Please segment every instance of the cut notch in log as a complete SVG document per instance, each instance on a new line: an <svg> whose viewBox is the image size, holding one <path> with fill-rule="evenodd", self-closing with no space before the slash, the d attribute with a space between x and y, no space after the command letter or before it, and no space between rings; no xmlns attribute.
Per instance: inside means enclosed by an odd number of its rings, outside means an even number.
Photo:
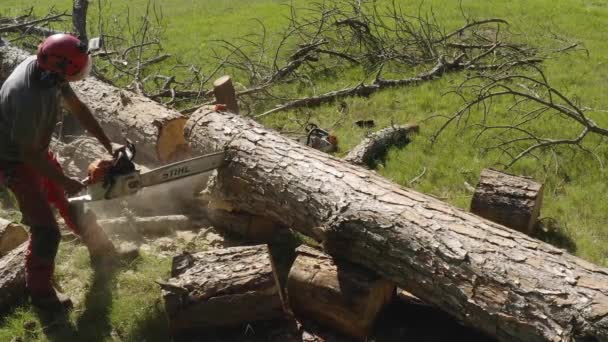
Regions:
<svg viewBox="0 0 608 342"><path fill-rule="evenodd" d="M321 324L328 325L347 335L363 341L369 336L374 322L382 309L395 297L395 284L381 278L372 272L359 266L344 262L337 261L328 255L307 246L301 246L296 249L298 255L289 273L287 284L287 296L291 309L298 315L313 319Z"/></svg>
<svg viewBox="0 0 608 342"><path fill-rule="evenodd" d="M227 110L238 115L239 111L238 103L236 97L236 93L231 79L229 75L224 75L213 82L214 91L213 90L217 103L226 105Z"/></svg>
<svg viewBox="0 0 608 342"><path fill-rule="evenodd" d="M215 227L229 232L234 233L251 241L260 242L270 242L278 230L285 228L265 216L254 215L244 212L236 212L215 208L209 206L206 211L209 220Z"/></svg>
<svg viewBox="0 0 608 342"><path fill-rule="evenodd" d="M471 205L471 212L490 220L527 234L531 235L536 224L542 204L543 192L543 185L536 182L532 178L513 175L492 169L483 169L480 175L480 180L473 195Z"/></svg>
<svg viewBox="0 0 608 342"><path fill-rule="evenodd" d="M170 162L177 161L191 157L191 154L187 144L184 138L183 130L188 118L183 117L179 117L163 122L157 122L158 132L157 144L156 146L158 159L162 162L168 163Z"/></svg>
<svg viewBox="0 0 608 342"><path fill-rule="evenodd" d="M384 157L390 147L394 146L398 147L403 146L409 142L411 134L419 132L419 126L413 122L409 124L388 127L371 134L363 140L344 157L344 161L359 165L365 165L374 169L374 162Z"/></svg>
<svg viewBox="0 0 608 342"><path fill-rule="evenodd" d="M172 278L160 284L171 329L174 334L202 329L237 326L248 322L281 318L283 314L283 306L278 283L267 245L225 248L192 254L185 253L173 259Z"/></svg>

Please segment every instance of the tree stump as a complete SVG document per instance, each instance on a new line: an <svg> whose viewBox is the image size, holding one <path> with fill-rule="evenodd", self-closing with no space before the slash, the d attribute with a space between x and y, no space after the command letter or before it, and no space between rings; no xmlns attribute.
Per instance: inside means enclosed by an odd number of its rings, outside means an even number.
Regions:
<svg viewBox="0 0 608 342"><path fill-rule="evenodd" d="M0 257L5 255L20 245L24 242L27 241L29 236L27 231L24 226L4 219L0 217Z"/></svg>
<svg viewBox="0 0 608 342"><path fill-rule="evenodd" d="M243 323L281 318L284 312L278 284L267 245L260 245L248 247L235 247L191 254L185 254L174 257L171 278L165 283L160 283L171 330L174 334L202 329L235 326Z"/></svg>
<svg viewBox="0 0 608 342"><path fill-rule="evenodd" d="M329 325L342 332L359 340L365 340L368 336L375 320L380 311L393 299L395 292L395 284L380 277L368 270L349 263L336 261L328 255L307 246L301 246L297 249L298 255L289 273L287 284L288 299L292 310L298 315L314 319L320 323Z"/></svg>
<svg viewBox="0 0 608 342"><path fill-rule="evenodd" d="M215 80L213 84L214 88L214 93L217 103L226 105L227 110L238 115L239 111L238 102L237 102L235 90L231 80L230 76L225 75Z"/></svg>
<svg viewBox="0 0 608 342"><path fill-rule="evenodd" d="M481 172L479 184L477 186L471 202L471 212L490 220L527 234L531 235L538 218L542 203L543 191L543 186L530 178L513 175L491 169L485 169Z"/></svg>

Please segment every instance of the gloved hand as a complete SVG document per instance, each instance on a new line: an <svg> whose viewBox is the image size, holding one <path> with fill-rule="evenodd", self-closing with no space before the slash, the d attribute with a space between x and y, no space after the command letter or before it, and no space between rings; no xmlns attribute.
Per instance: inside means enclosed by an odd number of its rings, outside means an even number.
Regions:
<svg viewBox="0 0 608 342"><path fill-rule="evenodd" d="M85 186L81 181L74 178L65 177L63 180L61 185L62 185L65 191L69 196L74 195L78 193L85 188Z"/></svg>

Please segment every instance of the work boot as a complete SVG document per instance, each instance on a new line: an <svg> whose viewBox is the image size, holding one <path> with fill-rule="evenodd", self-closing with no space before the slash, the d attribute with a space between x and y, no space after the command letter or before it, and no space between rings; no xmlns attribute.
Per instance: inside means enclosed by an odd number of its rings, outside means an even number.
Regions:
<svg viewBox="0 0 608 342"><path fill-rule="evenodd" d="M71 299L66 295L60 292L53 288L53 293L41 295L36 293L36 295L32 294L30 296L32 305L38 309L49 312L60 312L69 310L73 307L73 303Z"/></svg>

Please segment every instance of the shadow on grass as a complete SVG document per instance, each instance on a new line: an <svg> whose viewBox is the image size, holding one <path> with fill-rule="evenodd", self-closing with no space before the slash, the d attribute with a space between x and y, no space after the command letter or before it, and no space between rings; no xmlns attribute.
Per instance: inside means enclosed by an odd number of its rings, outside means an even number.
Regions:
<svg viewBox="0 0 608 342"><path fill-rule="evenodd" d="M164 309L160 309L161 302L160 298L155 307L154 310L149 310L145 316L137 322L133 330L130 334L131 336L130 340L152 342L165 342L171 340L168 323Z"/></svg>
<svg viewBox="0 0 608 342"><path fill-rule="evenodd" d="M112 291L113 285L118 269L114 269L104 272L95 272L92 283L85 297L84 308L84 312L80 315L75 324L70 321L67 314L61 315L50 315L44 312L37 312L41 323L45 328L42 330L50 341L105 341L111 333L112 329L110 318L110 313L112 305Z"/></svg>
<svg viewBox="0 0 608 342"><path fill-rule="evenodd" d="M568 236L564 232L564 228L560 222L552 218L544 218L539 220L534 230L533 237L550 244L556 247L564 249L573 254L576 252L577 248L576 243Z"/></svg>

